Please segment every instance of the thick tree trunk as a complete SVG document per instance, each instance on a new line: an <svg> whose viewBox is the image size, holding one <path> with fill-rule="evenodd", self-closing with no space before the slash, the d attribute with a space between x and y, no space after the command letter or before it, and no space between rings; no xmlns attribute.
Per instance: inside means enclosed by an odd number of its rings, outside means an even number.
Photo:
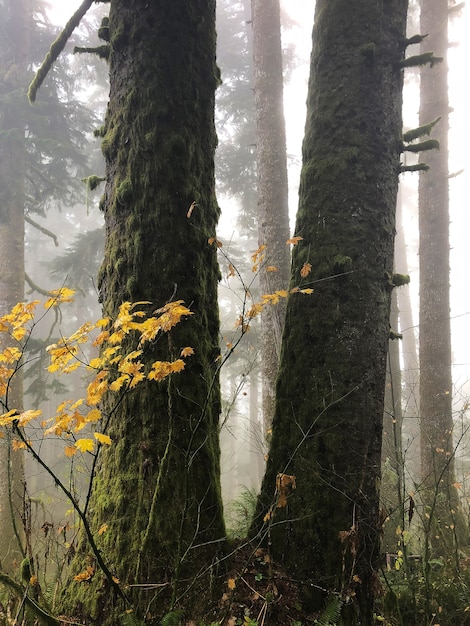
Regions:
<svg viewBox="0 0 470 626"><path fill-rule="evenodd" d="M430 172L420 175L419 188L419 214L420 306L419 333L420 395L422 480L424 485L425 519L429 520L430 528L427 535L436 554L447 555L453 552L458 534L455 528L462 525L463 519L458 513L459 505L454 483L454 444L453 439L450 311L449 294L450 285L449 244L448 123L449 110L447 77L448 17L448 0L421 0L420 30L427 36L421 45L421 53L433 52L435 56L444 58L442 63L422 69L420 83L420 126L440 118L433 130L433 136L439 140L440 149L427 152L423 158L430 167Z"/></svg>
<svg viewBox="0 0 470 626"><path fill-rule="evenodd" d="M253 0L253 51L257 160L258 188L258 243L266 246L264 266L259 274L261 294L269 293L288 288L290 264L289 249L286 243L289 236L288 190L285 126L283 104L283 75L279 0ZM266 434L270 430L274 413L276 380L278 371L281 341L285 315L285 301L281 300L277 306L265 308L262 314L262 343L261 352L263 419ZM277 271L269 271L264 268L274 267Z"/></svg>
<svg viewBox="0 0 470 626"><path fill-rule="evenodd" d="M29 33L28 28L30 12L29 0L10 0L1 8L4 31L9 33L10 46L0 46L2 103L0 110L0 127L2 135L0 145L0 316L8 313L15 304L24 299L24 200L25 154L24 135L25 121L23 116L26 104L26 96L21 100L18 94L25 88L29 46ZM11 447L11 432L5 432L5 437L0 440L0 560L3 571L13 573L23 553L20 545L22 534L21 517L24 487L23 457L21 451L13 451ZM8 395L8 409L21 410L23 405L22 378L19 374L12 380ZM7 345L2 343L1 350ZM2 336L2 342L8 339Z"/></svg>
<svg viewBox="0 0 470 626"><path fill-rule="evenodd" d="M271 451L260 500L256 530L270 535L274 557L282 560L293 578L304 581L304 598L307 609L321 610L326 593L337 590L350 608L353 597L361 624L373 624L373 601L377 585L376 568L379 551L379 497L381 445L386 358L389 338L390 300L396 201L402 132L401 110L402 76L399 65L403 55L407 0L350 2L346 0L317 0L299 206L295 234L303 238L294 249L291 286L299 285L301 268L313 266L307 281L316 289L310 296L295 292L289 297L283 344ZM295 476L296 486L283 507L284 488L279 474ZM349 611L347 624L356 623L355 611Z"/></svg>
<svg viewBox="0 0 470 626"><path fill-rule="evenodd" d="M112 0L110 14L110 94L103 145L107 166L107 183L103 203L106 225L105 258L101 269L100 290L105 314L113 317L122 301L151 301L150 312L173 299L182 299L195 314L157 341L145 357L151 361L176 358L181 348L191 346L195 352L184 371L169 380L139 388L111 412L108 432L114 443L102 456L91 499L94 533L106 522L108 529L98 540L102 555L121 582L149 586L146 591L130 593L135 610L149 623L161 623L156 619L168 609L183 604L189 610L206 601L218 578L218 558L224 546L224 526L220 491L218 425L220 405L217 363L219 351L217 294L218 270L215 247L207 242L214 235L219 211L215 200L213 160L216 141L213 117L215 88L218 80L215 63L215 0L157 2ZM71 590L71 598L78 593L85 611L104 625L118 623L112 595L99 574L94 589ZM110 410L114 400L109 397L104 409Z"/></svg>

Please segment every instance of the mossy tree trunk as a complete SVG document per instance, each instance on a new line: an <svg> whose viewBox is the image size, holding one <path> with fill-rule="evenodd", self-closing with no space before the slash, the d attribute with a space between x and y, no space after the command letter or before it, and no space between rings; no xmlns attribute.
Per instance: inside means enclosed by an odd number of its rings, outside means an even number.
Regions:
<svg viewBox="0 0 470 626"><path fill-rule="evenodd" d="M254 0L252 4L254 81L258 190L258 243L265 246L265 261L259 274L261 294L270 293L287 288L289 281L290 260L289 249L286 243L289 236L288 191L286 144L283 98L283 73L279 0ZM285 313L285 301L282 300L277 306L265 308L262 314L262 329L261 352L263 416L265 434L270 432L274 412L276 383ZM277 268L270 272L267 268Z"/></svg>
<svg viewBox="0 0 470 626"><path fill-rule="evenodd" d="M139 388L112 411L108 431L114 444L102 454L91 497L92 532L108 523L108 531L96 539L104 559L122 584L150 585L146 591L129 592L131 605L113 606L116 600L99 573L86 589L75 584L67 604L104 624L118 624L117 613L131 607L148 623L159 623L158 618L172 607L183 606L197 613L198 605L207 601L219 575L218 557L222 554L225 534L220 493L218 426L220 404L217 368L219 349L217 293L218 271L215 247L207 242L214 235L219 212L215 199L213 158L216 142L213 115L217 72L215 64L215 0L110 1L110 94L103 144L107 167L106 191L102 202L106 227L105 256L100 275L100 291L105 315L114 316L123 301L151 301L151 311L174 299L182 299L195 314L159 339L145 357L150 360L178 358L180 349L190 345L195 351L184 372L168 380ZM109 409L114 400L109 398L104 409Z"/></svg>
<svg viewBox="0 0 470 626"><path fill-rule="evenodd" d="M430 168L429 172L420 174L419 187L419 262L420 284L419 350L420 385L419 394L421 433L421 470L424 489L425 519L433 553L447 557L455 551L457 537L466 542L466 531L454 482L454 454L452 403L453 396L451 362L449 230L448 138L449 118L447 49L448 45L448 0L421 0L420 31L427 36L421 44L421 53L431 52L444 60L431 67L422 67L420 79L420 126L440 118L433 130L433 137L439 141L439 150L428 151L422 156Z"/></svg>
<svg viewBox="0 0 470 626"><path fill-rule="evenodd" d="M303 238L294 249L291 284L315 287L313 295L294 293L288 299L271 448L255 529L270 536L274 558L282 560L291 576L303 582L305 608L320 611L327 593L337 591L349 605L347 623L373 624L373 602L377 587L376 568L379 551L379 498L381 447L386 361L389 337L390 301L396 202L401 144L402 60L407 8L406 0L375 1L317 0L316 8L300 196L295 235ZM276 489L276 476L280 473L295 476L296 486L282 508L282 489ZM313 267L310 274L302 280L300 272L307 262Z"/></svg>
<svg viewBox="0 0 470 626"><path fill-rule="evenodd" d="M0 55L0 85L2 100L0 110L0 316L8 313L15 304L24 299L24 211L25 143L24 139L26 95L28 53L29 49L29 18L31 10L29 0L8 0L0 9L3 32L9 39L1 38ZM5 432L0 441L0 560L3 571L12 574L15 570L14 563L24 556L21 546L22 527L21 518L24 487L23 457L21 451L11 451L11 432ZM23 398L22 375L14 375L8 395L8 409L22 410ZM0 351L6 347L3 337ZM2 406L2 413L7 408Z"/></svg>

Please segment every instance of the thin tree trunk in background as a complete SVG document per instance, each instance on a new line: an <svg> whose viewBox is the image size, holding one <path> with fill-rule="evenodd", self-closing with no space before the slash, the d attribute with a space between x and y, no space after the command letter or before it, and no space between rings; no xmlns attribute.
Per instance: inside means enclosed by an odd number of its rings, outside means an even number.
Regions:
<svg viewBox="0 0 470 626"><path fill-rule="evenodd" d="M402 450L402 412L400 346L400 340L391 338L389 342L384 405L384 422L382 438L382 475L380 496L382 508L387 517L384 527L384 532L382 540L382 552L397 552L397 527L402 526L403 498L403 478L404 474ZM399 324L398 297L396 289L392 294L391 303L390 324L392 332L397 333Z"/></svg>
<svg viewBox="0 0 470 626"><path fill-rule="evenodd" d="M262 267L259 275L261 294L270 293L287 288L289 282L290 258L286 242L289 237L288 193L285 126L283 104L283 75L279 0L252 0L254 80L258 186L258 244L266 246L265 267L275 267L277 271L269 271ZM277 305L265 308L262 314L262 341L261 356L262 378L262 402L265 433L269 433L274 412L276 382L278 371L280 350L285 314L285 299Z"/></svg>
<svg viewBox="0 0 470 626"><path fill-rule="evenodd" d="M397 297L399 320L399 331L402 336L401 343L402 365L402 391L402 414L403 418L402 431L402 443L403 461L405 465L406 480L410 483L410 489L414 489L419 482L421 473L420 460L419 429L419 370L417 340L411 302L409 285L405 285L396 291ZM402 218L402 204L400 200L397 205L397 234L395 240L395 267L399 273L408 274L408 262L404 228Z"/></svg>
<svg viewBox="0 0 470 626"><path fill-rule="evenodd" d="M2 132L0 148L0 316L8 313L14 305L24 299L24 197L25 151L24 138L27 76L26 69L28 64L30 11L29 0L8 0L0 10L2 15L2 27L9 37L10 47L2 46L0 50L0 69L3 101L0 107L0 128ZM18 566L18 561L24 555L20 545L22 534L21 517L24 487L23 452L12 450L10 433L5 433L5 438L0 439L0 558L2 570L12 574ZM23 405L22 375L18 374L12 380L8 395L8 409L21 410ZM2 343L0 349L6 348L6 344ZM3 342L7 335L2 335Z"/></svg>
<svg viewBox="0 0 470 626"><path fill-rule="evenodd" d="M441 555L451 554L455 547L457 520L462 521L462 517L457 515L459 507L458 498L454 484L454 452L452 406L451 340L449 291L450 287L449 242L448 130L449 120L447 49L448 45L448 0L421 0L420 32L427 35L421 45L421 53L433 52L435 56L443 58L443 62L431 67L422 67L420 83L420 126L440 118L432 133L440 144L440 149L427 152L422 157L430 167L430 172L420 174L419 187L419 217L420 305L419 338L421 443L422 479L424 487L425 519L430 519L430 540L433 553Z"/></svg>

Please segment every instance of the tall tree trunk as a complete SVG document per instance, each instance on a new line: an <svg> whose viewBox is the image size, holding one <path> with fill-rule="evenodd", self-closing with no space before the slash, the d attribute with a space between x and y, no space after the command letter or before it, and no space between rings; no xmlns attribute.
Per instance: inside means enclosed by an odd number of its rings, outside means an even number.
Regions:
<svg viewBox="0 0 470 626"><path fill-rule="evenodd" d="M28 53L29 49L29 18L31 10L28 0L8 0L1 9L3 30L9 37L9 46L2 45L0 51L2 103L0 107L0 127L2 134L0 147L0 316L8 313L15 304L24 299L24 204L25 150L24 139L26 95ZM21 508L23 500L24 482L23 459L21 451L12 451L11 436L7 431L4 438L0 439L0 560L3 570L12 573L15 561L24 556L22 546ZM21 410L23 405L22 377L19 373L12 380L8 395L8 409ZM7 346L2 343L0 350Z"/></svg>
<svg viewBox="0 0 470 626"><path fill-rule="evenodd" d="M441 555L450 554L455 546L457 520L462 521L462 516L457 515L459 504L454 482L454 444L453 439L451 349L449 289L449 216L448 149L449 110L447 77L448 19L448 0L421 0L420 32L427 35L421 45L421 53L432 52L444 61L430 68L426 67L421 70L420 91L420 126L440 118L432 134L439 140L440 148L426 153L425 159L430 168L430 172L420 175L419 188L419 215L420 307L419 330L420 398L422 478L424 488L425 518L430 520L429 535L433 551Z"/></svg>
<svg viewBox="0 0 470 626"><path fill-rule="evenodd" d="M286 244L289 234L288 193L286 143L283 101L283 77L280 14L279 0L252 0L254 81L257 154L258 194L258 243L265 246L265 265L260 272L260 287L262 295L287 288L290 268L289 248ZM265 432L269 431L274 413L276 380L278 371L281 341L285 315L285 301L281 301L277 306L265 308L262 314L262 340L261 355L263 416ZM276 267L276 271L269 271L264 268Z"/></svg>
<svg viewBox="0 0 470 626"><path fill-rule="evenodd" d="M403 461L406 466L406 476L410 483L410 488L414 490L420 481L419 409L419 371L416 326L413 317L409 286L405 285L397 291L397 299L399 315L399 331L402 336L401 343L402 369L401 381L402 411L402 443ZM404 228L402 218L402 203L400 200L397 205L397 233L395 241L395 266L400 273L408 274L408 262ZM404 192L399 190L399 195Z"/></svg>
<svg viewBox="0 0 470 626"><path fill-rule="evenodd" d="M270 456L260 498L256 530L270 536L274 557L283 561L291 577L303 581L303 595L306 609L321 610L326 592L337 591L346 602L347 623L374 624L373 603L377 583L376 568L379 551L379 488L386 359L389 338L390 302L395 215L402 128L401 112L402 74L399 65L403 56L407 6L406 0L350 2L346 0L317 0L316 6L299 206L295 234L303 238L294 249L291 286L299 284L301 270L312 266L308 279L316 286L313 295L291 294L288 301ZM284 476L295 476L296 487L284 502L290 479Z"/></svg>
<svg viewBox="0 0 470 626"><path fill-rule="evenodd" d="M110 94L103 145L107 168L107 181L103 204L106 228L105 256L100 275L100 291L105 315L114 316L123 301L151 301L150 312L173 299L182 299L195 313L154 344L146 357L149 361L175 359L182 347L191 346L195 351L183 373L139 389L111 411L108 432L114 442L101 458L90 503L93 533L105 522L109 528L98 540L102 555L122 583L149 584L148 590L131 594L135 611L152 625L167 610L182 604L197 613L198 603L206 602L217 578L218 557L223 549L225 534L220 491L218 426L220 407L218 375L219 329L217 298L218 270L215 247L207 242L214 235L219 212L215 199L213 162L216 139L214 128L214 94L218 79L215 64L215 0L136 1L112 0L110 7ZM83 611L105 625L118 623L117 612L127 607L113 607L115 599L100 575L95 576L93 589L70 590L70 607L82 603ZM108 398L103 410L110 410L114 399Z"/></svg>

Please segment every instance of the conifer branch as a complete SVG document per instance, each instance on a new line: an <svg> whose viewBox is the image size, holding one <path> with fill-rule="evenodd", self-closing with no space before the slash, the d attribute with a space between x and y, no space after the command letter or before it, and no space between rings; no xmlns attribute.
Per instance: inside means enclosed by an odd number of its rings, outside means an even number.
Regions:
<svg viewBox="0 0 470 626"><path fill-rule="evenodd" d="M52 66L64 48L72 33L79 24L86 13L93 3L93 0L84 0L83 2L67 23L57 38L52 44L41 65L38 69L28 89L28 98L31 104L34 102L38 91L48 74Z"/></svg>
<svg viewBox="0 0 470 626"><path fill-rule="evenodd" d="M48 236L53 239L55 246L58 247L59 245L57 235L48 229L42 226L27 215L24 216L25 221L37 229L44 234Z"/></svg>

